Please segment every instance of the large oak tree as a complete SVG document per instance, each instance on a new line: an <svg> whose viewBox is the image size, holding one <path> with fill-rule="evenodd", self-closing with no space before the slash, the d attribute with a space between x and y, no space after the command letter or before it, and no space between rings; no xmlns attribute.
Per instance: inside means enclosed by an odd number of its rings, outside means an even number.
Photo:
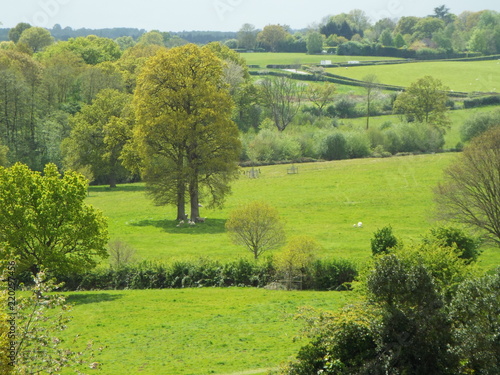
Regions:
<svg viewBox="0 0 500 375"><path fill-rule="evenodd" d="M136 161L139 169L156 204L173 204L177 206L177 219L184 219L186 215L185 206L188 196L190 203L190 217L194 220L198 219L200 201L206 199L210 206L220 206L230 190L230 181L236 177L241 146L237 127L231 119L232 101L227 86L224 82L223 63L209 48L196 46L192 44L165 51L161 51L147 62L138 79L134 102L136 110L136 125L132 142L129 146L129 165Z"/></svg>

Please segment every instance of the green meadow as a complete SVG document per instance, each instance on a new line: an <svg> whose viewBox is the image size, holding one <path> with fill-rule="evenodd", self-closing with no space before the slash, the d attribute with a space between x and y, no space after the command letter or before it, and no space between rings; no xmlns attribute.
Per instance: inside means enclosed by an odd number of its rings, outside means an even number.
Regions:
<svg viewBox="0 0 500 375"><path fill-rule="evenodd" d="M103 187L90 187L88 202L102 209L109 219L111 236L123 240L136 248L140 258L168 261L187 258L208 257L226 260L249 256L244 249L233 246L223 228L229 211L241 204L255 200L264 200L277 207L286 223L289 236L307 234L318 240L323 247L320 257L349 258L361 266L371 257L370 240L375 230L389 224L393 227L395 234L405 242L419 241L424 233L436 224L434 218L433 189L442 176L442 170L456 158L456 153L439 154L298 164L299 174L287 175L287 165L260 167L260 179L251 179L243 175L234 183L233 192L223 210L202 210L208 221L193 227L177 227L174 210L169 207L155 207L145 195L144 184L123 185L113 190ZM307 306L334 311L357 299L355 292L292 292L247 288L199 288L195 289L69 292L65 294L74 306L72 313L73 319L64 335L67 340L81 333L80 346L92 339L96 348L103 347L93 360L101 364L103 374L149 374L236 375L263 374L293 357L304 340L294 341L304 323L293 318L302 306ZM500 262L500 255L497 248L485 247L479 265L485 270L495 268ZM361 229L352 226L360 221L364 223Z"/></svg>
<svg viewBox="0 0 500 375"><path fill-rule="evenodd" d="M251 179L242 174L233 185L233 193L222 210L211 210L202 208L202 216L207 217L206 222L192 227L187 226L177 227L174 207L155 207L145 194L144 185L140 184L123 185L113 190L103 187L90 187L88 202L103 211L109 220L111 238L126 242L135 248L140 259L170 261L177 259L204 257L226 260L250 256L249 252L232 244L224 229L225 221L230 211L240 205L257 200L269 202L277 208L286 224L288 236L307 234L318 240L324 249L318 256L323 258L340 257L362 262L370 256L370 240L375 230L390 224L398 236L409 241L418 239L435 224L434 217L433 190L442 176L442 171L458 155L451 153L440 154L384 158L374 158L302 164L298 165L299 174L287 174L287 165L259 167L261 178ZM353 228L354 223L363 222L363 228ZM485 262L491 262L486 255Z"/></svg>
<svg viewBox="0 0 500 375"><path fill-rule="evenodd" d="M334 74L360 80L368 74L373 74L377 76L379 82L386 84L406 87L418 79L426 75L430 75L441 80L445 86L448 86L450 90L465 92L500 92L500 76L498 72L500 68L500 61L496 60L489 61L474 61L470 62L456 61L430 61L391 65L359 66L335 68L328 68L327 71Z"/></svg>
<svg viewBox="0 0 500 375"><path fill-rule="evenodd" d="M302 322L294 318L299 308L305 305L328 310L335 310L355 299L351 292L294 292L274 291L252 288L237 288L217 289L206 289L109 291L66 293L69 302L75 304L72 311L73 321L64 334L68 340L81 333L78 343L83 347L88 341L93 340L96 354L92 362L98 362L104 375L140 374L184 375L233 374L243 373L251 374L264 373L279 366L283 362L292 358L304 341L295 339L300 333Z"/></svg>

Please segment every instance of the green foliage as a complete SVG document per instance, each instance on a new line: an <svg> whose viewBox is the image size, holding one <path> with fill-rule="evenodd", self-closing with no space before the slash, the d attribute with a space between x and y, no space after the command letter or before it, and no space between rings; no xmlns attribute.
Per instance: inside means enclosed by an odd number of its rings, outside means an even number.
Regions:
<svg viewBox="0 0 500 375"><path fill-rule="evenodd" d="M346 159L348 156L348 150L347 141L344 135L340 132L335 132L325 137L324 141L325 145L324 150L322 157L326 160L337 160Z"/></svg>
<svg viewBox="0 0 500 375"><path fill-rule="evenodd" d="M258 202L256 201L241 207L231 212L225 226L233 242L238 245L246 247L253 255L256 261L261 254L269 250L280 247L285 242L285 235L284 226L276 209L265 202Z"/></svg>
<svg viewBox="0 0 500 375"><path fill-rule="evenodd" d="M268 25L263 28L263 30L257 34L257 42L261 43L272 52L278 52L278 48L280 44L285 41L290 34L286 31L284 27L280 25Z"/></svg>
<svg viewBox="0 0 500 375"><path fill-rule="evenodd" d="M377 230L374 234L371 240L371 249L373 255L377 255L389 253L390 251L398 245L398 241L392 232L392 226L386 226L381 229Z"/></svg>
<svg viewBox="0 0 500 375"><path fill-rule="evenodd" d="M307 53L310 54L317 54L322 52L323 48L323 43L324 39L323 35L318 32L310 32L307 36Z"/></svg>
<svg viewBox="0 0 500 375"><path fill-rule="evenodd" d="M481 253L479 247L481 243L479 239L469 236L461 229L450 227L441 227L432 229L431 228L430 235L426 240L428 242L436 242L442 246L453 247L456 251L460 259L461 258L470 261L476 261Z"/></svg>
<svg viewBox="0 0 500 375"><path fill-rule="evenodd" d="M10 168L0 168L0 242L5 243L10 251L2 253L2 259L8 259L10 253L19 258L19 271L28 270L35 276L42 267L50 268L51 273L58 275L85 270L96 266L98 259L107 256L105 245L107 241L107 224L101 212L84 203L87 193L87 184L83 176L75 173L68 173L61 177L55 165L49 164L45 167L43 175L38 172L33 172L26 166L18 163Z"/></svg>
<svg viewBox="0 0 500 375"><path fill-rule="evenodd" d="M496 126L500 126L500 110L496 110L491 112L481 112L475 113L466 119L463 124L461 130L461 137L462 141L467 142L476 137L480 135L491 128Z"/></svg>
<svg viewBox="0 0 500 375"><path fill-rule="evenodd" d="M320 245L311 237L305 236L296 236L289 240L283 251L276 256L276 261L275 261L278 274L283 277L287 290L291 290L298 281L300 287L301 287L303 277L310 266L321 249Z"/></svg>
<svg viewBox="0 0 500 375"><path fill-rule="evenodd" d="M177 220L185 220L186 195L189 194L191 219L196 221L199 217L199 201L205 198L211 206L221 206L225 198L230 193L230 182L236 177L237 165L241 147L236 126L231 119L232 101L226 86L223 81L223 67L220 59L211 51L211 47L200 48L192 44L160 52L147 62L139 78L134 100L137 121L132 141L129 145L129 167L139 167L141 175L146 182L154 199L157 204L173 204L177 206ZM139 158L139 164L134 163Z"/></svg>
<svg viewBox="0 0 500 375"><path fill-rule="evenodd" d="M19 43L18 42L23 32L28 29L32 27L29 23L18 23L17 25L9 30L9 39L15 43Z"/></svg>
<svg viewBox="0 0 500 375"><path fill-rule="evenodd" d="M427 124L430 124L442 129L449 125L449 120L446 115L447 107L446 108L447 96L445 92L448 88L443 85L441 81L430 76L425 76L410 85L404 92L399 95L394 103L394 111L397 113L403 113L409 121L415 121Z"/></svg>
<svg viewBox="0 0 500 375"><path fill-rule="evenodd" d="M65 139L62 145L64 157L64 163L65 169L79 171L85 168L89 168L96 182L101 183L107 183L112 187L116 187L117 182L124 179L128 174L120 160L123 147L131 137L132 127L131 110L130 106L131 96L116 90L101 90L91 105L86 105L76 114L70 118L71 132L69 137Z"/></svg>
<svg viewBox="0 0 500 375"><path fill-rule="evenodd" d="M23 44L27 46L33 53L39 52L50 45L55 41L47 29L40 27L31 27L23 31L19 39L18 44Z"/></svg>
<svg viewBox="0 0 500 375"><path fill-rule="evenodd" d="M500 269L493 274L467 281L460 285L451 303L450 310L450 318L453 323L453 335L454 345L451 351L462 359L460 373L494 374L500 367L500 343L498 337L500 326L500 316L498 312L500 308Z"/></svg>

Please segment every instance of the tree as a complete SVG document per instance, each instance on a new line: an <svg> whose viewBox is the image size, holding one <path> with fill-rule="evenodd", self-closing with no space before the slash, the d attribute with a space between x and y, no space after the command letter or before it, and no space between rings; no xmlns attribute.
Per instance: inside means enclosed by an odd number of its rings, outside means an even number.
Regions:
<svg viewBox="0 0 500 375"><path fill-rule="evenodd" d="M323 49L323 45L324 37L319 32L315 31L314 32L310 32L307 36L307 43L306 41L307 50L308 54L316 54L321 53Z"/></svg>
<svg viewBox="0 0 500 375"><path fill-rule="evenodd" d="M500 245L500 127L495 127L472 140L457 160L444 171L444 181L440 183L435 191L439 217L452 221L465 224L483 232L498 245Z"/></svg>
<svg viewBox="0 0 500 375"><path fill-rule="evenodd" d="M283 26L279 25L267 25L257 36L257 42L261 43L269 48L273 52L277 52L279 44L284 42L290 34Z"/></svg>
<svg viewBox="0 0 500 375"><path fill-rule="evenodd" d="M381 229L376 231L371 241L371 247L373 255L378 255L388 253L398 245L398 241L392 232L392 226L386 226Z"/></svg>
<svg viewBox="0 0 500 375"><path fill-rule="evenodd" d="M32 27L29 23L18 23L17 25L9 30L9 39L15 43L18 43L22 33L26 30Z"/></svg>
<svg viewBox="0 0 500 375"><path fill-rule="evenodd" d="M331 83L326 82L320 85L311 85L307 86L306 92L306 96L318 109L320 114L322 114L324 109L326 105L332 102L336 94L336 86Z"/></svg>
<svg viewBox="0 0 500 375"><path fill-rule="evenodd" d="M430 76L426 76L412 83L403 93L399 94L394 103L393 110L397 113L404 113L408 121L415 121L435 126L436 127L442 129L448 126L449 120L446 114L447 110L446 104L447 102L447 92L448 88L443 85L441 81Z"/></svg>
<svg viewBox="0 0 500 375"><path fill-rule="evenodd" d="M282 76L283 77L271 78L266 78L261 81L260 86L262 105L268 108L275 125L279 131L284 131L288 125L292 122L296 114L298 113L302 96L305 89L305 86L290 79Z"/></svg>
<svg viewBox="0 0 500 375"><path fill-rule="evenodd" d="M298 279L301 284L304 275L307 269L312 263L317 253L320 251L321 247L314 238L306 236L298 236L292 238L281 253L276 258L276 264L277 270L284 278L287 290L292 290L294 281Z"/></svg>
<svg viewBox="0 0 500 375"><path fill-rule="evenodd" d="M391 47L394 46L394 41L391 30L385 29L380 35L379 40L382 45L385 46Z"/></svg>
<svg viewBox="0 0 500 375"><path fill-rule="evenodd" d="M130 102L131 102L131 95L108 89L100 92L92 103L83 107L80 112L70 118L71 132L70 136L62 143L65 169L78 171L86 167L90 168L93 177L100 182L106 182L112 188L116 187L117 180L128 175L120 160L123 147L131 137L132 126Z"/></svg>
<svg viewBox="0 0 500 375"><path fill-rule="evenodd" d="M232 240L235 244L244 246L251 252L256 260L257 260L262 253L279 247L285 242L285 233L283 224L276 209L264 202L253 202L232 211L226 224L226 229L229 233Z"/></svg>
<svg viewBox="0 0 500 375"><path fill-rule="evenodd" d="M431 38L434 33L444 28L445 26L445 22L438 18L431 17L427 17L419 20L416 24L414 28L414 33L416 38L421 39L427 38Z"/></svg>
<svg viewBox="0 0 500 375"><path fill-rule="evenodd" d="M207 47L201 48L191 44L166 51L161 51L147 62L139 78L134 97L134 103L136 110L136 125L130 150L134 150L140 161L138 167L156 204L173 204L177 206L177 219L184 220L186 196L189 192L191 220L198 220L200 199L207 199L210 206L220 207L230 190L230 182L237 176L238 162L241 146L237 127L231 119L232 101L224 81L222 61Z"/></svg>
<svg viewBox="0 0 500 375"><path fill-rule="evenodd" d="M107 224L101 212L84 203L87 193L87 183L82 176L76 173L67 173L62 177L54 164L47 164L43 174L31 171L26 165L18 163L10 168L0 168L0 243L4 243L18 259L18 271L29 270L34 276L44 267L49 268L52 273L59 275L84 271L96 266L98 258L104 258L108 255L106 249L107 237ZM6 252L2 252L2 258L9 257Z"/></svg>
<svg viewBox="0 0 500 375"><path fill-rule="evenodd" d="M497 335L500 330L500 278L500 268L493 274L465 282L460 285L450 305L450 316L453 326L453 334L454 344L452 348L453 353L464 359L462 373L493 374L497 372L500 367L500 342Z"/></svg>
<svg viewBox="0 0 500 375"><path fill-rule="evenodd" d="M54 38L53 38L48 30L40 27L30 27L22 32L18 44L24 44L28 46L33 53L39 52L54 42Z"/></svg>
<svg viewBox="0 0 500 375"><path fill-rule="evenodd" d="M258 33L254 25L246 23L240 29L237 34L238 40L238 47L244 49L248 50L254 50L257 42L257 35Z"/></svg>

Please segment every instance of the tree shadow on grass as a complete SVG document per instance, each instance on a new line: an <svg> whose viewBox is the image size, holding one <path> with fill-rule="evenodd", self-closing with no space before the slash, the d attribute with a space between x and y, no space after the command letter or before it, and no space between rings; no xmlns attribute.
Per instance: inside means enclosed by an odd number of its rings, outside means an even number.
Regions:
<svg viewBox="0 0 500 375"><path fill-rule="evenodd" d="M117 185L115 188L111 188L108 186L101 185L99 186L90 186L89 189L89 193L100 192L143 192L147 191L145 185L141 184L125 184L121 185Z"/></svg>
<svg viewBox="0 0 500 375"><path fill-rule="evenodd" d="M197 223L193 226L191 226L186 222L185 224L181 224L176 220L155 220L149 219L128 223L133 226L142 227L152 226L158 228L159 228L168 233L175 234L189 234L194 235L213 234L224 233L226 220L224 219L213 219L207 218L204 223Z"/></svg>
<svg viewBox="0 0 500 375"><path fill-rule="evenodd" d="M110 302L122 298L122 295L118 295L106 293L92 293L88 294L70 294L66 299L67 302L77 305L89 304L103 302Z"/></svg>

